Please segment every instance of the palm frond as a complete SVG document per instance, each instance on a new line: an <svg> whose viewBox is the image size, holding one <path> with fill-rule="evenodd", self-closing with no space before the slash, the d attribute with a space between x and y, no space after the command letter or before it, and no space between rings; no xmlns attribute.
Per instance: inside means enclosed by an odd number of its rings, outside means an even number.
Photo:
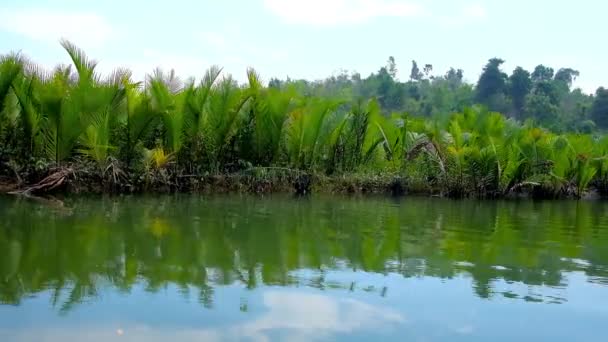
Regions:
<svg viewBox="0 0 608 342"><path fill-rule="evenodd" d="M95 69L97 65L97 62L88 58L83 50L77 47L76 45L65 39L62 39L60 42L62 46L69 55L78 73L79 82L85 83L89 83L95 81Z"/></svg>

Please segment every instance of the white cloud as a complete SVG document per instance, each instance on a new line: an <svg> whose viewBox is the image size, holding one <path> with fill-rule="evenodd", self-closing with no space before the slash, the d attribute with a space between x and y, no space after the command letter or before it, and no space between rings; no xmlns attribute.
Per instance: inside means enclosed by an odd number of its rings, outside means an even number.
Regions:
<svg viewBox="0 0 608 342"><path fill-rule="evenodd" d="M404 0L264 0L264 6L273 13L285 21L290 23L311 25L316 26L328 26L344 24L355 24L364 22L374 18L383 17L404 17L415 16L424 14L424 10L420 5Z"/></svg>
<svg viewBox="0 0 608 342"><path fill-rule="evenodd" d="M70 40L83 48L91 48L101 46L109 40L112 35L113 29L107 20L103 17L94 13L86 12L79 12L61 11L46 9L0 9L0 29L21 35L33 40L49 43L57 44L62 37Z"/></svg>
<svg viewBox="0 0 608 342"><path fill-rule="evenodd" d="M211 341L254 341L265 342L271 340L272 333L279 331L286 334L285 340L298 341L332 340L336 334L392 328L407 322L403 315L390 309L365 303L354 299L340 299L323 295L280 291L269 291L262 296L266 311L249 320L233 324L227 324L213 328L199 328L175 327L170 324L151 326L126 322L109 324L109 322L92 325L83 324L68 328L49 328L0 330L0 336L5 336L9 341L22 342L38 341L47 342L82 341L94 342L117 341L133 342L140 341L158 342L171 340L188 342Z"/></svg>
<svg viewBox="0 0 608 342"><path fill-rule="evenodd" d="M319 339L328 339L336 333L352 333L356 331L376 329L405 323L406 319L402 314L387 308L372 305L353 299L342 298L338 299L323 295L294 292L269 291L264 294L264 304L270 309L267 313L252 321L237 327L238 336L246 336L257 341L269 341L268 333L274 331L289 330L291 334L289 340L306 341L311 341Z"/></svg>

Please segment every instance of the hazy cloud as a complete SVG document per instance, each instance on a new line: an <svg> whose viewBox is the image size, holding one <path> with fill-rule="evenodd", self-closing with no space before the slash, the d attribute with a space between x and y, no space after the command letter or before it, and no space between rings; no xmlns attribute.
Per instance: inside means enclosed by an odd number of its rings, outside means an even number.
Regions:
<svg viewBox="0 0 608 342"><path fill-rule="evenodd" d="M479 4L470 4L463 9L462 13L464 17L482 19L487 17L487 11L483 5Z"/></svg>
<svg viewBox="0 0 608 342"><path fill-rule="evenodd" d="M6 337L9 341L22 342L38 341L49 342L78 341L99 342L114 341L137 342L141 341L156 342L171 340L189 342L210 341L244 341L266 342L271 340L272 333L278 331L285 332L285 339L291 341L304 341L331 340L334 335L341 333L351 333L374 329L384 329L406 323L405 318L399 313L390 309L369 304L353 299L339 299L322 295L293 292L269 291L264 294L265 312L250 320L232 325L228 324L213 328L190 328L167 325L150 326L141 324L123 323L88 325L84 324L70 328L51 328L0 330L0 337Z"/></svg>
<svg viewBox="0 0 608 342"><path fill-rule="evenodd" d="M292 292L269 291L264 294L264 304L269 308L268 312L255 320L238 327L239 336L246 336L257 341L269 341L268 333L275 330L291 330L290 340L312 341L321 338L326 339L337 333L351 333L355 331L386 327L392 325L405 323L406 321L402 314L387 308L372 305L353 299L337 299L323 295Z"/></svg>
<svg viewBox="0 0 608 342"><path fill-rule="evenodd" d="M453 14L449 15L438 16L437 18L442 26L452 28L460 28L465 27L472 24L478 24L482 22L487 18L488 14L486 8L482 5L478 3L473 3L462 7Z"/></svg>
<svg viewBox="0 0 608 342"><path fill-rule="evenodd" d="M270 11L285 21L290 23L317 26L328 26L346 24L356 24L380 17L407 17L421 15L425 12L421 5L405 0L264 0L264 6Z"/></svg>
<svg viewBox="0 0 608 342"><path fill-rule="evenodd" d="M0 9L0 29L6 31L21 35L30 39L43 42L57 44L61 38L66 38L83 47L87 48L97 47L101 46L109 40L112 35L113 29L107 20L103 17L94 13L87 12L62 11L46 9Z"/></svg>
<svg viewBox="0 0 608 342"><path fill-rule="evenodd" d="M276 63L285 61L289 56L288 51L282 47L270 44L254 44L248 39L244 37L237 31L235 32L202 31L194 33L195 39L197 39L203 44L205 49L210 49L210 54L218 58L214 63L221 63L221 65L239 73L235 75L238 80L245 73L245 69L249 66L248 61L255 60L261 60L270 63Z"/></svg>
<svg viewBox="0 0 608 342"><path fill-rule="evenodd" d="M219 33L210 31L205 31L197 33L198 38L205 44L215 48L219 48L224 49L227 45L227 41L225 36Z"/></svg>

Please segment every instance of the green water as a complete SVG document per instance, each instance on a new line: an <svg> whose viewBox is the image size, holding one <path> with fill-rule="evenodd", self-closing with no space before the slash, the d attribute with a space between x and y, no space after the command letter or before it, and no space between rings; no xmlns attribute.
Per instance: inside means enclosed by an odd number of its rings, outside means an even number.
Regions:
<svg viewBox="0 0 608 342"><path fill-rule="evenodd" d="M131 341L425 341L599 341L605 338L608 319L608 202L531 202L457 201L423 198L366 198L318 197L295 199L287 196L257 197L225 196L221 197L169 196L66 200L64 208L0 196L0 342Z"/></svg>

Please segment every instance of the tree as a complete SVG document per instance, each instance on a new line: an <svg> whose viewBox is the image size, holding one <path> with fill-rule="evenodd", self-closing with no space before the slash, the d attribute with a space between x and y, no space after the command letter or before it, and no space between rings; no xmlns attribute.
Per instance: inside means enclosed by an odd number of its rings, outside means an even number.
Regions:
<svg viewBox="0 0 608 342"><path fill-rule="evenodd" d="M546 125L550 125L556 128L561 128L557 121L560 112L559 108L560 100L560 95L554 81L550 79L546 80L548 73L544 77L537 78L538 81L533 86L532 91L528 96L526 100L526 105L525 112L527 116L535 119L540 123Z"/></svg>
<svg viewBox="0 0 608 342"><path fill-rule="evenodd" d="M368 78L364 82L367 89L366 96L362 97L377 97L382 106L383 109L387 111L397 110L401 108L402 102L403 92L401 88L402 83L395 82L386 67L382 67L377 74L373 74Z"/></svg>
<svg viewBox="0 0 608 342"><path fill-rule="evenodd" d="M571 68L560 68L554 77L553 83L554 87L556 93L560 99L560 101L567 96L570 92L573 83L580 74L579 71L575 70Z"/></svg>
<svg viewBox="0 0 608 342"><path fill-rule="evenodd" d="M561 125L567 130L573 130L580 132L590 133L596 125L589 118L590 111L593 101L593 96L587 94L578 88L563 95L560 102L560 109L562 114Z"/></svg>
<svg viewBox="0 0 608 342"><path fill-rule="evenodd" d="M591 110L591 117L598 127L605 129L608 128L608 89L601 87L597 89Z"/></svg>
<svg viewBox="0 0 608 342"><path fill-rule="evenodd" d="M540 123L546 125L555 125L558 116L559 110L558 106L553 103L550 97L545 95L541 93L534 93L527 96L526 100L525 109L526 116L532 118L536 119Z"/></svg>
<svg viewBox="0 0 608 342"><path fill-rule="evenodd" d="M495 99L501 95L503 95L505 91L507 79L507 75L501 71L500 67L504 62L504 60L497 58L491 58L484 68L477 84L476 100L480 103L486 105L492 110L496 110L499 108L492 108L492 104L496 102Z"/></svg>
<svg viewBox="0 0 608 342"><path fill-rule="evenodd" d="M431 64L425 64L424 68L423 70L426 78L429 78L430 73L433 71L433 65Z"/></svg>
<svg viewBox="0 0 608 342"><path fill-rule="evenodd" d="M396 65L395 58L392 56L390 56L387 62L387 69L390 76L395 80L396 80L397 72L398 71Z"/></svg>
<svg viewBox="0 0 608 342"><path fill-rule="evenodd" d="M271 78L268 85L269 88L281 89L283 83L284 82L276 78Z"/></svg>
<svg viewBox="0 0 608 342"><path fill-rule="evenodd" d="M573 83L580 74L579 71L569 68L560 68L556 74L555 75L554 80L563 84L567 85L568 90L569 90Z"/></svg>
<svg viewBox="0 0 608 342"><path fill-rule="evenodd" d="M520 117L524 110L525 103L526 97L529 94L532 87L532 82L530 77L530 73L521 67L517 67L509 78L509 94L512 100L514 112L516 117Z"/></svg>
<svg viewBox="0 0 608 342"><path fill-rule="evenodd" d="M532 90L526 101L526 113L528 117L534 118L539 122L543 124L550 124L559 129L561 125L556 122L560 112L561 92L559 91L558 84L554 79L554 69L541 64L535 67L531 75L532 86ZM562 73L561 77L567 76ZM568 92L568 86L565 91Z"/></svg>
<svg viewBox="0 0 608 342"><path fill-rule="evenodd" d="M464 73L462 69L458 69L450 68L449 70L444 77L446 81L447 81L449 85L451 90L455 90L456 89L462 85Z"/></svg>
<svg viewBox="0 0 608 342"><path fill-rule="evenodd" d="M543 64L536 66L531 76L533 82L536 83L544 81L550 81L553 79L554 73L554 69L549 67L545 67Z"/></svg>
<svg viewBox="0 0 608 342"><path fill-rule="evenodd" d="M414 60L412 60L412 66L410 76L410 80L415 81L420 81L422 78L422 73L421 73L416 61Z"/></svg>
<svg viewBox="0 0 608 342"><path fill-rule="evenodd" d="M555 82L550 80L548 81L543 81L539 82L534 86L533 91L534 94L540 95L548 97L552 104L559 105L560 101L560 94L557 87Z"/></svg>

